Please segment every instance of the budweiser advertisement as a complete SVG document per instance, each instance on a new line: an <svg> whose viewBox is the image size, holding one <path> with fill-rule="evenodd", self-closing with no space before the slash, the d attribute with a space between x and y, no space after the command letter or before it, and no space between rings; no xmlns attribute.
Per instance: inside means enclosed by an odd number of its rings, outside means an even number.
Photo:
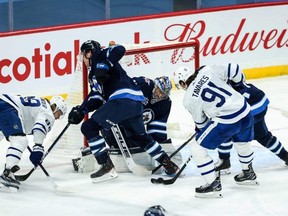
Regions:
<svg viewBox="0 0 288 216"><path fill-rule="evenodd" d="M183 43L194 41L199 44L199 54L200 64L221 64L232 62L240 64L245 71L248 78L254 78L273 75L288 74L288 63L287 59L288 53L288 43L287 20L288 2L280 3L267 3L188 11L147 16L79 24L4 33L0 33L0 73L1 93L23 93L47 95L56 94L65 94L71 86L73 74L76 64L77 57L81 43L89 39L96 40L106 47L111 40L121 44L149 44ZM133 67L127 67L128 74L151 77L163 75L171 76L172 72L169 67L164 70L156 68L144 69L137 73L133 72ZM148 63L143 61L137 61L139 67ZM176 60L181 64L182 58L177 56ZM189 58L193 65L194 58Z"/></svg>

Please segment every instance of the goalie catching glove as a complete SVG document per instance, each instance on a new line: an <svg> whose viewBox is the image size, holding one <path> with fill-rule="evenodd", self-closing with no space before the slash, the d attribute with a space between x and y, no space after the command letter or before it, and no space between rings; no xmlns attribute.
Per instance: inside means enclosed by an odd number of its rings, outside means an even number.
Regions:
<svg viewBox="0 0 288 216"><path fill-rule="evenodd" d="M75 106L77 107L73 107L68 116L68 122L71 124L78 124L83 120L85 115L80 106Z"/></svg>
<svg viewBox="0 0 288 216"><path fill-rule="evenodd" d="M33 147L32 151L29 158L31 162L32 162L34 166L38 166L40 163L42 159L44 152L44 147L40 144L35 144Z"/></svg>

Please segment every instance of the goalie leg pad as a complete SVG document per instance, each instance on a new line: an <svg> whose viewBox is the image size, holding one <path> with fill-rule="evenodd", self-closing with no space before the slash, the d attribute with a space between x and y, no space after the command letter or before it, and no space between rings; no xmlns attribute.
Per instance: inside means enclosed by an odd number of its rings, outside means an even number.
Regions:
<svg viewBox="0 0 288 216"><path fill-rule="evenodd" d="M115 167L116 172L119 173L129 173L131 172L127 166L123 157L119 149L112 149L114 150L110 150L110 157ZM152 170L155 167L154 162L150 156L145 152L142 152L138 153L131 153L132 155L132 157L136 164L146 167L148 170Z"/></svg>
<svg viewBox="0 0 288 216"><path fill-rule="evenodd" d="M133 153L133 149L130 149L131 153L134 160L136 164L143 166L147 168L147 170L152 170L159 165L158 164L147 152L137 152ZM127 166L119 149L111 149L113 148L109 149L110 157L115 167L116 172L119 173L129 173L130 171ZM170 155L176 150L172 143L166 143L164 144L160 144L164 150L168 155ZM181 165L183 161L182 160L182 156L180 152L177 153L177 154L172 157L172 161L178 165ZM155 173L157 174L161 174L161 169L160 169Z"/></svg>
<svg viewBox="0 0 288 216"><path fill-rule="evenodd" d="M74 159L72 159L72 163L75 171L81 173L86 173L91 172L95 170L100 168L100 167L96 161L94 156L93 154L89 154L89 155L84 156Z"/></svg>

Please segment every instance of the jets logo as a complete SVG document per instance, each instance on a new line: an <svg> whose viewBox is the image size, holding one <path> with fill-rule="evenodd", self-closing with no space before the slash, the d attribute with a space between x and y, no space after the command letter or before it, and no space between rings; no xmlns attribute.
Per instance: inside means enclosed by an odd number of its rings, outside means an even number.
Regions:
<svg viewBox="0 0 288 216"><path fill-rule="evenodd" d="M148 108L146 110L145 108L142 115L144 124L148 124L149 123L153 120L154 120L155 115L152 109Z"/></svg>

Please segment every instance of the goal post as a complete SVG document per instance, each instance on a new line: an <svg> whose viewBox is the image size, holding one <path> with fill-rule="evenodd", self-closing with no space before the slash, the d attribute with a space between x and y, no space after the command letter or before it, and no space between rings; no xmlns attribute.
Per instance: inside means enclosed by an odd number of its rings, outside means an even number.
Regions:
<svg viewBox="0 0 288 216"><path fill-rule="evenodd" d="M120 61L121 64L127 72L131 77L138 76L146 76L149 78L154 78L158 76L165 75L171 77L173 72L180 66L186 65L193 70L199 67L200 62L199 57L199 44L196 42L186 42L186 43L152 44L140 44L142 45L134 44L124 44L126 50L126 54Z"/></svg>
<svg viewBox="0 0 288 216"><path fill-rule="evenodd" d="M193 70L197 69L200 65L199 52L199 44L196 42L185 42L185 43L143 44L122 44L126 49L126 53L120 61L121 65L130 77L144 76L153 79L160 76L169 76L173 84L173 72L179 67L185 65ZM73 74L73 79L70 90L68 92L66 101L68 106L68 111L65 117L62 121L56 121L57 123L53 128L51 138L48 142L53 142L53 137L56 137L58 132L64 127L67 122L67 118L70 111L74 106L81 104L88 94L89 90L87 67L85 65L83 61L83 57L80 53L77 58L76 68ZM64 153L75 156L75 152L79 153L79 149L87 144L80 130L81 123L78 125L71 125L67 131L60 140L55 149L59 149L62 155ZM177 118L173 118L174 113L172 108L168 122L168 129L176 130L177 137L180 134L184 135L181 131L181 123L177 122ZM172 107L173 105L173 97L172 100Z"/></svg>

